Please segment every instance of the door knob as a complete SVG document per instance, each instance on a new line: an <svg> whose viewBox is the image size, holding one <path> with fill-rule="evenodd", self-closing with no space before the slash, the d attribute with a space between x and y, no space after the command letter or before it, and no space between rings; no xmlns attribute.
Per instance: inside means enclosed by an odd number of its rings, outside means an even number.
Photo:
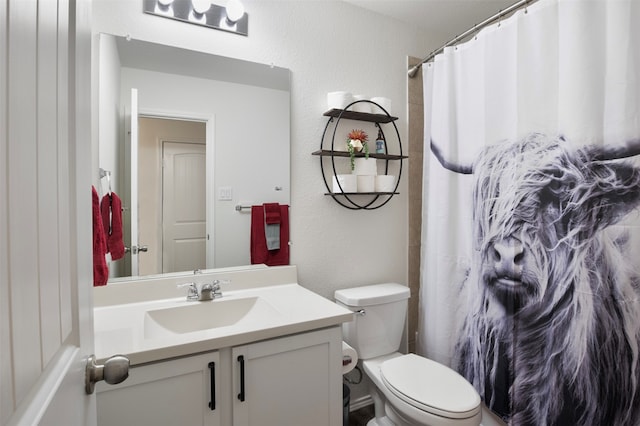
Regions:
<svg viewBox="0 0 640 426"><path fill-rule="evenodd" d="M95 383L102 380L109 384L117 384L122 382L128 377L130 361L126 356L120 355L113 356L106 360L103 365L97 365L95 355L90 355L87 361L85 376L85 390L88 395L94 393Z"/></svg>
<svg viewBox="0 0 640 426"><path fill-rule="evenodd" d="M146 252L148 251L148 247L146 245L144 246L132 246L131 250L132 254L136 254L139 252Z"/></svg>

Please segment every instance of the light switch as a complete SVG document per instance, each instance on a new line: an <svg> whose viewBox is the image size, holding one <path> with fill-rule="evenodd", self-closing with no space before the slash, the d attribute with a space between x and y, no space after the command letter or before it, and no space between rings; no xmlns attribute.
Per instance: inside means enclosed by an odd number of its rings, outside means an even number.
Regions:
<svg viewBox="0 0 640 426"><path fill-rule="evenodd" d="M232 187L219 187L218 190L218 200L232 200L233 198L233 192Z"/></svg>

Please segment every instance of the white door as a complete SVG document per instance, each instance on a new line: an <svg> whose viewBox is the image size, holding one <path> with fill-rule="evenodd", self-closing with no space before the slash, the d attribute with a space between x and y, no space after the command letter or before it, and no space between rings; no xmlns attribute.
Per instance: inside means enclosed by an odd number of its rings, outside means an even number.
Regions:
<svg viewBox="0 0 640 426"><path fill-rule="evenodd" d="M201 144L163 142L163 250L162 273L173 272L206 268L206 191L205 178L206 174L205 145Z"/></svg>
<svg viewBox="0 0 640 426"><path fill-rule="evenodd" d="M139 276L162 273L163 253L162 209L163 191L163 144L167 141L185 143L199 143L205 146L206 138L206 124L200 121L154 116L144 116L144 112L140 111L138 131L139 145L138 149L141 154L138 159L138 240L148 247L147 252L141 254L138 258Z"/></svg>
<svg viewBox="0 0 640 426"><path fill-rule="evenodd" d="M85 359L93 350L92 307L91 183L98 182L91 175L91 38L90 27L91 5L90 0L27 1L21 0L6 0L0 4L0 111L0 196L4 198L0 204L0 325L0 425L95 425L95 398L84 393Z"/></svg>

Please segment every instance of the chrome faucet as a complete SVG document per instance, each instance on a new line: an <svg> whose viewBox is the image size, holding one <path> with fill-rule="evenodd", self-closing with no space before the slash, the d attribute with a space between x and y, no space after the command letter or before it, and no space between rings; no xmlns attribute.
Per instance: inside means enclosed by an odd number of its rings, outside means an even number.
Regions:
<svg viewBox="0 0 640 426"><path fill-rule="evenodd" d="M213 283L204 283L199 286L194 282L179 284L177 288L188 287L187 298L188 301L207 301L212 300L218 297L222 297L222 294L219 280L214 280Z"/></svg>
<svg viewBox="0 0 640 426"><path fill-rule="evenodd" d="M222 294L219 280L214 280L212 284L207 283L203 284L200 288L199 299L197 299L201 301L212 300L218 297L222 297Z"/></svg>

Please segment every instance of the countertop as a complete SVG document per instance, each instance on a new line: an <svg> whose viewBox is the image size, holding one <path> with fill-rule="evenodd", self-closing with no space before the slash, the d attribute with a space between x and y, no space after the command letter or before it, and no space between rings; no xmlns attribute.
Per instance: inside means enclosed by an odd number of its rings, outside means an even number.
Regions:
<svg viewBox="0 0 640 426"><path fill-rule="evenodd" d="M243 285L241 289L223 291L222 298L211 301L187 301L185 296L114 304L97 304L94 310L94 323L96 356L100 362L115 354L127 355L132 365L137 365L229 347L338 325L353 320L353 312L295 283L284 283L271 285ZM170 307L184 306L201 303L217 303L246 297L259 297L274 314L266 314L264 319L243 322L233 325L179 334L165 334L158 337L145 335L145 317L148 311Z"/></svg>

